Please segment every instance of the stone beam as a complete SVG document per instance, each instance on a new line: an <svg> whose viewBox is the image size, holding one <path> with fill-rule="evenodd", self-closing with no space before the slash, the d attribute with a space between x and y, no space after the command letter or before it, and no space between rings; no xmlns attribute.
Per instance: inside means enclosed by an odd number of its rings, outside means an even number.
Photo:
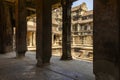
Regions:
<svg viewBox="0 0 120 80"><path fill-rule="evenodd" d="M63 29L62 36L62 55L61 60L71 60L72 59L71 52L71 10L72 2L70 0L66 0L66 1L65 3L64 0L63 0L64 1L62 2L61 2L63 11L62 18L62 23L63 21L62 28L63 26L62 31Z"/></svg>
<svg viewBox="0 0 120 80"><path fill-rule="evenodd" d="M51 0L52 3L51 4L61 3L62 0L55 0ZM69 0L72 2L76 1L78 0ZM66 0L63 0L64 1Z"/></svg>

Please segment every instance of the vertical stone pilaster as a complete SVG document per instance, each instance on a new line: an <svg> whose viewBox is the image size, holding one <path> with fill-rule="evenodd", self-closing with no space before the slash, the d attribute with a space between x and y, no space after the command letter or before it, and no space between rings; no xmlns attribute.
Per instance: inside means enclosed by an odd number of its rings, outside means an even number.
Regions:
<svg viewBox="0 0 120 80"><path fill-rule="evenodd" d="M47 63L50 63L51 54L52 44L52 38L51 40L52 36L52 30L51 23L52 25L51 16L51 8L52 10L51 5L51 1L49 0L36 0L36 12L37 16L36 14L37 18L37 28L36 32L37 30L36 35L36 52L37 66L40 66Z"/></svg>
<svg viewBox="0 0 120 80"><path fill-rule="evenodd" d="M16 9L15 13L16 11L16 17L15 15L16 19L16 56L19 57L24 57L25 55L26 50L27 52L27 43L26 39L27 33L27 24L26 15L27 17L26 10L26 3L25 2L27 1L23 0L16 0L16 1L15 5Z"/></svg>
<svg viewBox="0 0 120 80"><path fill-rule="evenodd" d="M96 80L120 80L120 71L119 73L120 69L119 65L120 63L120 56L119 47L120 49L119 42L119 35L120 37L119 33L120 33L119 31L120 27L118 26L120 26L119 22L120 20L119 13L120 15L119 10L119 6L118 1L120 0L94 0L94 25L93 29L94 33L93 31L94 38L93 39L94 43L93 41L94 47L94 51L93 49L94 54L93 67L96 78Z"/></svg>
<svg viewBox="0 0 120 80"><path fill-rule="evenodd" d="M80 24L78 24L77 26L77 30L79 33L80 29Z"/></svg>
<svg viewBox="0 0 120 80"><path fill-rule="evenodd" d="M37 33L33 32L33 46L37 45L36 44L36 36L35 38L36 34Z"/></svg>
<svg viewBox="0 0 120 80"><path fill-rule="evenodd" d="M52 47L54 44L54 33L52 33Z"/></svg>
<svg viewBox="0 0 120 80"><path fill-rule="evenodd" d="M62 50L63 54L62 55L61 60L71 60L72 59L71 52L71 7L72 3L71 0L62 0L61 2L63 11L62 22L63 22L62 27L63 27L62 30L63 28L62 39Z"/></svg>
<svg viewBox="0 0 120 80"><path fill-rule="evenodd" d="M8 5L3 1L5 0L0 0L0 53L4 53L9 52L13 50L13 43L12 45L13 41L12 30L11 18L10 13L10 9Z"/></svg>
<svg viewBox="0 0 120 80"><path fill-rule="evenodd" d="M34 46L33 45L33 32L30 32L30 47Z"/></svg>
<svg viewBox="0 0 120 80"><path fill-rule="evenodd" d="M118 42L119 46L119 51L117 55L117 60L118 58L117 63L117 65L119 65L119 72L118 74L119 78L117 79L120 79L120 67L119 62L120 64L120 53L119 55L120 51L120 15L118 16L119 18L119 44ZM118 13L120 14L120 6L116 9L118 9ZM117 0L118 5L117 3L118 6L120 4L120 0Z"/></svg>
<svg viewBox="0 0 120 80"><path fill-rule="evenodd" d="M76 43L75 42L75 38L74 35L72 39L74 40L72 40L73 44L73 47Z"/></svg>

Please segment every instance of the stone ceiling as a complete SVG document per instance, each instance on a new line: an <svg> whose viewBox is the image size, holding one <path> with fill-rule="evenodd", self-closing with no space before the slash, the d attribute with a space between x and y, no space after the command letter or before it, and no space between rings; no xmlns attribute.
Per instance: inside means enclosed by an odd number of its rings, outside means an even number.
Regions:
<svg viewBox="0 0 120 80"><path fill-rule="evenodd" d="M27 8L26 6L28 16L31 16L29 15L35 14L36 11L35 6L35 0L26 0L26 4ZM55 8L60 6L60 1L62 0L51 0L52 4L53 4L52 7L53 8ZM14 5L16 0L5 0L5 2L11 5ZM72 2L77 0L71 0Z"/></svg>

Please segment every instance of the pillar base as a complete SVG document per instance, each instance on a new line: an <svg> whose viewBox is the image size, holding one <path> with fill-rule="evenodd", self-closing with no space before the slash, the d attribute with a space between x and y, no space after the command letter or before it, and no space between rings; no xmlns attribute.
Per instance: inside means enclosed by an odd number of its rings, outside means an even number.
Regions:
<svg viewBox="0 0 120 80"><path fill-rule="evenodd" d="M13 51L13 48L11 47L6 46L6 48L4 50L3 47L0 51L0 54L5 54Z"/></svg>
<svg viewBox="0 0 120 80"><path fill-rule="evenodd" d="M43 65L42 60L37 59L37 63L36 66L38 67L42 67Z"/></svg>
<svg viewBox="0 0 120 80"><path fill-rule="evenodd" d="M117 80L113 77L114 76L107 73L103 72L102 72L100 73L96 73L95 75L95 79L98 80Z"/></svg>
<svg viewBox="0 0 120 80"><path fill-rule="evenodd" d="M43 63L42 60L37 60L37 64L36 65L37 67L41 67L50 65L50 62Z"/></svg>
<svg viewBox="0 0 120 80"><path fill-rule="evenodd" d="M74 58L70 57L61 57L60 61L61 60L72 60Z"/></svg>
<svg viewBox="0 0 120 80"><path fill-rule="evenodd" d="M23 53L16 53L16 57L19 58L24 58L25 56L25 52Z"/></svg>

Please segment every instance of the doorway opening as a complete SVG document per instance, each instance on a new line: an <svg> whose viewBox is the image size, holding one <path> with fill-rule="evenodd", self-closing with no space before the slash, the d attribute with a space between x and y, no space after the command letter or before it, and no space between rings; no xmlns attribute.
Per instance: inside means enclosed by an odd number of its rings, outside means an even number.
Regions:
<svg viewBox="0 0 120 80"><path fill-rule="evenodd" d="M88 79L92 80L96 79L94 78L93 69L93 8L90 8L87 2L90 2L89 4L93 7L93 1L91 0L91 2L90 1L86 0L82 1L83 0L79 0L75 2L74 1L71 11L71 52L73 59L73 61L59 61L62 55L62 23L62 8L60 4L57 4L53 5L52 14L52 57L51 62L59 66L64 69L74 73L74 72L79 74L80 73L84 73L86 75L86 79L84 80L88 80ZM80 76L76 74L80 80Z"/></svg>
<svg viewBox="0 0 120 80"><path fill-rule="evenodd" d="M89 2L89 5L87 0L85 1L77 0L79 1L74 2L71 10L71 51L72 57L76 59L80 59L88 61L91 61L92 63L93 57L93 7L92 9L93 5L93 1ZM61 57L62 53L62 9L61 4L54 4L52 7L52 55L59 56ZM92 7L89 6L92 5Z"/></svg>
<svg viewBox="0 0 120 80"><path fill-rule="evenodd" d="M52 55L57 56L62 56L62 9L61 4L54 4L52 7Z"/></svg>
<svg viewBox="0 0 120 80"><path fill-rule="evenodd" d="M91 0L87 1L89 0L79 0L75 2L74 1L72 8L72 15L71 13L72 21L71 19L72 23L71 30L72 41L71 45L72 43L72 53L75 58L84 60L88 61L92 61L93 59L93 1Z"/></svg>
<svg viewBox="0 0 120 80"><path fill-rule="evenodd" d="M28 51L35 51L36 49L36 15L34 14L27 17L27 40L26 38L27 42L27 45Z"/></svg>

